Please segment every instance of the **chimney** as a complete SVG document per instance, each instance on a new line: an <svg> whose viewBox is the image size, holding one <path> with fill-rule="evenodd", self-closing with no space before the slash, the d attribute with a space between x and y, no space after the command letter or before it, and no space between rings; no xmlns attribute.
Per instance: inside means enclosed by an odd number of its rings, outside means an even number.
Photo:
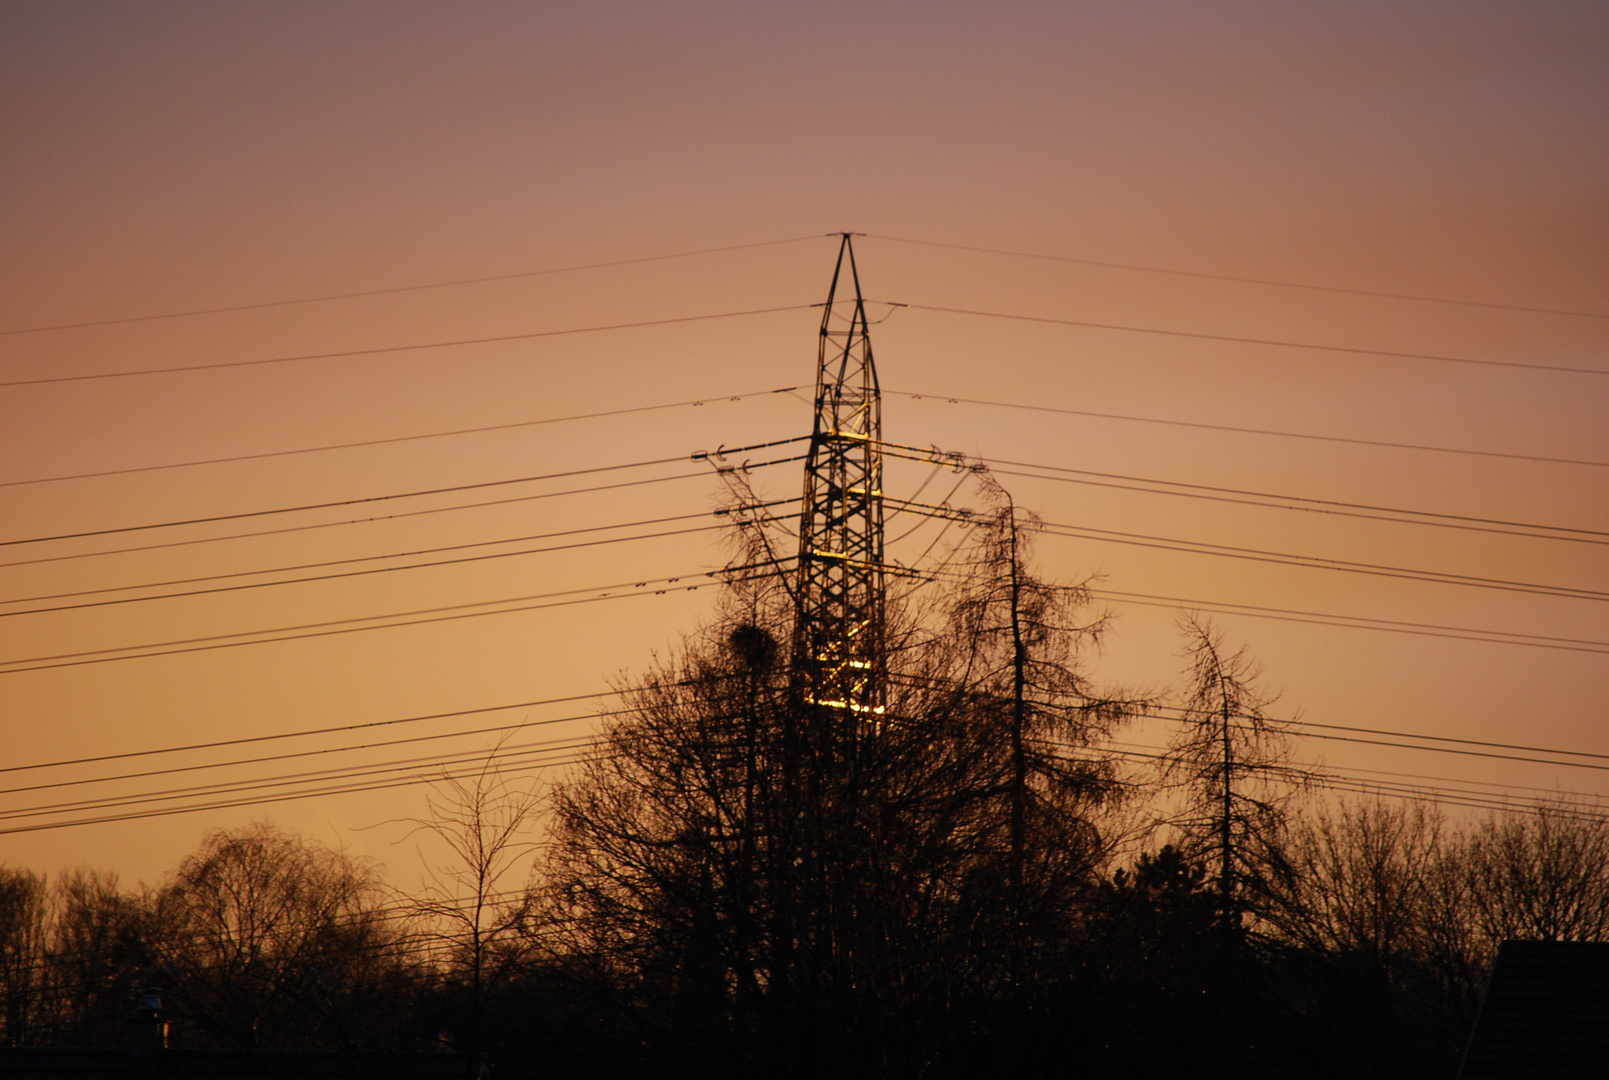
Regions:
<svg viewBox="0 0 1609 1080"><path fill-rule="evenodd" d="M141 990L134 1020L133 1042L135 1047L142 1050L158 1050L168 1048L169 1025L162 1010L160 987L146 986Z"/></svg>

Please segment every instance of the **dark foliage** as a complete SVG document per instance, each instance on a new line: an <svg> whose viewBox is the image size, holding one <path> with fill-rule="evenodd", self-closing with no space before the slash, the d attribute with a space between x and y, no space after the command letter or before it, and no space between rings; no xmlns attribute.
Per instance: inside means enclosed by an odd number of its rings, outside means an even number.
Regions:
<svg viewBox="0 0 1609 1080"><path fill-rule="evenodd" d="M361 1050L395 1043L406 1028L399 1022L413 993L413 975L401 934L381 909L379 884L372 872L335 852L302 842L269 826L259 825L235 832L213 832L147 905L145 940L148 951L147 976L162 988L181 1040L192 1045L243 1048Z"/></svg>
<svg viewBox="0 0 1609 1080"><path fill-rule="evenodd" d="M439 789L424 827L453 851L424 896L386 899L371 868L265 825L211 834L159 889L137 896L90 872L54 880L0 867L0 1035L7 1044L124 1045L138 988L161 985L177 1043L194 1046L365 1049L473 1048L506 1077L971 1077L1030 1071L1041 1076L1452 1077L1495 947L1505 936L1599 941L1609 930L1609 826L1595 808L1556 800L1462 824L1398 803L1327 803L1301 788L1248 661L1205 625L1186 623L1192 673L1177 739L1154 777L1125 772L1102 743L1147 703L1092 687L1085 662L1104 625L1084 589L1041 582L1029 571L1025 521L999 492L999 510L981 523L936 597L908 596L891 605L889 706L884 716L860 717L805 702L783 643L791 641L789 582L769 572L762 537L739 554L719 618L673 657L621 688L627 710L606 727L581 771L553 795L545 856L523 896L508 882L537 806L530 791L493 774ZM1171 823L1144 852L1129 824L1139 803Z"/></svg>

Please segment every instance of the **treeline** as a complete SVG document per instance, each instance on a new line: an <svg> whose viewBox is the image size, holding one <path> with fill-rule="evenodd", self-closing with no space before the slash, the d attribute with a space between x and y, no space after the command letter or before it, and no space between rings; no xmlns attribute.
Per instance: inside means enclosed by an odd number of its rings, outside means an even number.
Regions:
<svg viewBox="0 0 1609 1080"><path fill-rule="evenodd" d="M397 896L364 864L264 825L213 834L158 887L135 894L87 871L47 881L22 870L0 871L0 1019L8 1044L123 1044L138 987L161 987L177 1044L349 1050L450 1048L487 1057L499 1076L963 1077L1026 1069L1122 1076L1452 1076L1497 944L1507 938L1602 940L1609 929L1609 825L1593 806L1557 800L1457 821L1419 803L1329 800L1313 771L1298 767L1244 652L1229 652L1211 626L1185 619L1189 684L1170 696L1102 690L1087 673L1105 623L1082 588L1052 586L1031 574L1025 525L1006 501L952 558L943 587L913 592L888 612L889 700L880 715L857 715L807 700L789 662L792 602L785 577L732 573L718 617L673 657L630 684L582 768L543 800L494 769L442 785L425 822L451 852L422 896ZM1175 737L1159 760L1140 770L1107 746L1114 733L1142 717L1165 717ZM753 528L735 566L762 563L764 534ZM541 841L529 882L508 880L527 845Z"/></svg>

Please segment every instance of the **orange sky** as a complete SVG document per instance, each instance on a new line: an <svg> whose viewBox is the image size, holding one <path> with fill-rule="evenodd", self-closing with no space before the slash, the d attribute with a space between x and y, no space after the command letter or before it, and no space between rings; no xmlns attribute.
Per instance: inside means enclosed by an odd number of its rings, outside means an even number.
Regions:
<svg viewBox="0 0 1609 1080"><path fill-rule="evenodd" d="M51 5L0 8L0 328L8 331L413 285L800 237L810 240L690 258L344 300L0 336L0 382L217 363L811 304L823 299L838 230L855 229L863 281L874 300L1357 348L1609 370L1609 16L1600 5L685 5ZM593 693L667 649L709 609L707 589L285 642L19 672L32 659L676 576L716 566L722 553L704 532L360 578L26 615L5 613L132 594L36 598L707 512L719 485L696 478L470 510L89 558L55 557L392 513L402 502L2 548L0 576L0 716L11 766ZM675 457L808 432L809 404L787 394L725 399L811 381L817 314L798 310L723 320L178 374L0 387L0 539L12 541ZM1609 531L1609 468L1299 440L946 403L938 396L1598 462L1609 462L1609 378L987 319L909 308L873 329L889 440L1023 462L1456 515ZM1287 711L1308 721L1604 752L1605 655L1221 616L1232 641L1250 644ZM1410 526L1008 477L1017 499L1054 523L1605 592L1605 545ZM1098 571L1113 591L1609 641L1605 601L1395 580L1046 536L1037 546L1045 573L1070 580ZM211 827L264 815L388 863L408 885L416 856L389 820L419 812L417 787L0 836L0 861L52 871L85 863L153 882ZM494 736L468 737L93 785L0 793L0 813L313 769L476 750ZM1299 750L1338 766L1609 794L1605 773L1304 741ZM1131 685L1162 686L1180 665L1169 610L1113 604L1120 617L1096 673ZM390 730L9 774L11 788L403 737ZM313 447L692 400L706 404L490 433L48 483L18 481ZM1600 315L1558 314L1295 289L913 245L890 236L1216 274ZM401 727L418 736L588 712L584 702ZM580 487L572 479L406 502L411 509ZM797 465L755 474L771 498L797 496ZM669 464L602 475L600 483L695 471ZM585 722L536 727L520 740L584 736ZM914 490L925 470L896 468L890 493ZM0 818L0 830L96 814Z"/></svg>

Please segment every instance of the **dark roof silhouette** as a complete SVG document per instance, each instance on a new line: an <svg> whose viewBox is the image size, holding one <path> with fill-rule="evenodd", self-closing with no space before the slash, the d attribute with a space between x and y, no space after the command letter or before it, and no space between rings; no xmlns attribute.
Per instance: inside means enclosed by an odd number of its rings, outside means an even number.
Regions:
<svg viewBox="0 0 1609 1080"><path fill-rule="evenodd" d="M1463 1059L1458 1080L1518 1080L1609 1080L1609 943L1521 941L1512 939L1501 944Z"/></svg>
<svg viewBox="0 0 1609 1080"><path fill-rule="evenodd" d="M240 1050L172 1048L149 1049L42 1047L34 1048L0 1048L0 1077L61 1080L71 1077L140 1080L171 1077L177 1080L280 1080L291 1077L321 1080L463 1080L466 1074L466 1061L460 1054L387 1052L343 1053L314 1051ZM477 1067L475 1075L484 1077L484 1067Z"/></svg>

